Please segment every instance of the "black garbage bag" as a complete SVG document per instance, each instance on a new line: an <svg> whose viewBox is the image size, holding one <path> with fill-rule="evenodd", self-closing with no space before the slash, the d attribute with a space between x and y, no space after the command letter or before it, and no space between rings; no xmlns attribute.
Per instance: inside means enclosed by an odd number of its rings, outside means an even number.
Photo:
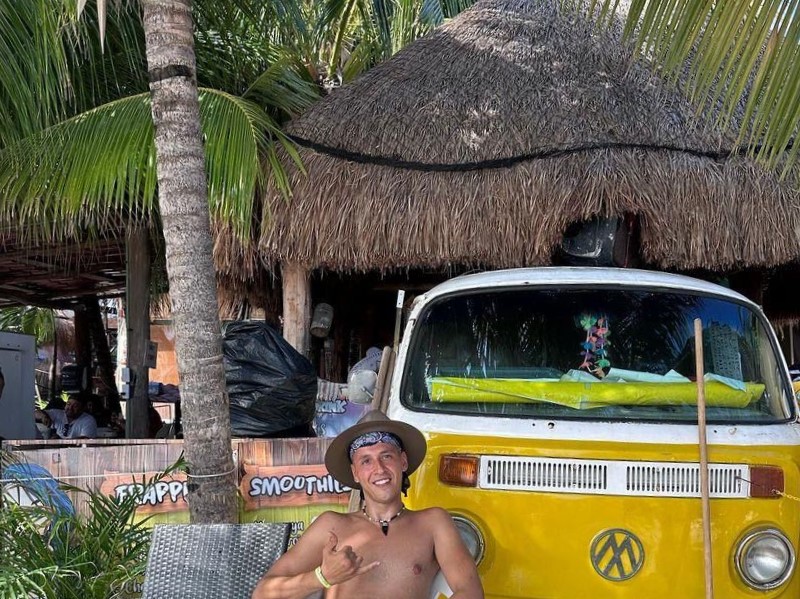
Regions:
<svg viewBox="0 0 800 599"><path fill-rule="evenodd" d="M232 436L257 437L294 437L315 436L311 424L315 414L317 378L312 364L300 354L274 329L263 322L244 321L227 324L223 340L223 349L227 388L230 402Z"/></svg>

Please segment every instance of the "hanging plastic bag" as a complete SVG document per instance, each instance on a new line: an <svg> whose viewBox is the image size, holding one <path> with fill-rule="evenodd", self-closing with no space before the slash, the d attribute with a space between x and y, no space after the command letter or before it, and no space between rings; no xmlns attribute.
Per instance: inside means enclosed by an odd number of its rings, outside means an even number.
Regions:
<svg viewBox="0 0 800 599"><path fill-rule="evenodd" d="M232 435L243 437L294 437L315 436L311 424L315 414L315 402L317 387L317 378L311 363L294 349L277 331L264 322L250 321L229 323L224 331L223 350L227 389L229 397Z"/></svg>

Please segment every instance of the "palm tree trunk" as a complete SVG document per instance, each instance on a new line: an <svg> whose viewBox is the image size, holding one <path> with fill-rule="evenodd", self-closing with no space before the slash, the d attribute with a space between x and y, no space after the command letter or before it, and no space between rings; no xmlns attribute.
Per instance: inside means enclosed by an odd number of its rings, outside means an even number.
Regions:
<svg viewBox="0 0 800 599"><path fill-rule="evenodd" d="M225 389L220 326L208 207L204 155L200 124L190 0L143 0L143 18L157 156L158 196L165 239L166 255L182 404L185 455L190 472L188 501L192 523L237 522L236 481L232 459L230 419L227 395Z"/></svg>

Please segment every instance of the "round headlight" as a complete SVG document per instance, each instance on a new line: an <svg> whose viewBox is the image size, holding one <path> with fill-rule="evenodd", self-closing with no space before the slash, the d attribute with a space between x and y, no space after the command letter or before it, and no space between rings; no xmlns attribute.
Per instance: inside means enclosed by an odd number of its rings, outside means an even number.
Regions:
<svg viewBox="0 0 800 599"><path fill-rule="evenodd" d="M456 527L466 547L477 565L483 560L485 545L483 536L478 527L470 520L462 516L454 516L452 517Z"/></svg>
<svg viewBox="0 0 800 599"><path fill-rule="evenodd" d="M739 573L747 584L755 589L764 590L775 588L786 582L791 575L795 560L794 550L788 538L781 532L775 529L753 531L743 538L737 549L735 561Z"/></svg>

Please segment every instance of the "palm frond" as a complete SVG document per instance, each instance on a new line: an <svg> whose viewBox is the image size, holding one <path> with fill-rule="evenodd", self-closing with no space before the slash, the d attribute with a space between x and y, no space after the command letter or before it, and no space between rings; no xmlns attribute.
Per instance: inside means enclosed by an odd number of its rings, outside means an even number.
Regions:
<svg viewBox="0 0 800 599"><path fill-rule="evenodd" d="M53 8L53 2L46 0L30 0L23 2L12 0L1 0L0 5L0 98L0 147L34 133L55 122L66 113L68 90L65 86L68 81L68 62L62 39L64 22L61 13Z"/></svg>
<svg viewBox="0 0 800 599"><path fill-rule="evenodd" d="M200 98L201 114L206 142L206 162L211 216L228 224L241 241L249 242L252 238L253 217L256 213L257 189L263 186L271 175L277 187L285 194L289 195L289 189L283 169L276 157L276 142L288 152L298 166L302 168L293 144L285 137L277 123L255 104L245 99L214 90L201 90ZM263 155L270 166L270 172L265 171L261 161Z"/></svg>
<svg viewBox="0 0 800 599"><path fill-rule="evenodd" d="M102 226L112 226L127 218L143 218L152 212L156 185L154 163L153 137L148 94L142 94L115 101L76 116L13 144L0 153L0 216L4 221L34 226L33 234L72 236L83 230L90 233Z"/></svg>
<svg viewBox="0 0 800 599"><path fill-rule="evenodd" d="M140 579L144 572L150 536L148 520L135 517L141 495L134 493L121 498L105 495L98 491L88 491L61 484L62 490L72 493L74 497L82 496L85 509L80 511L64 511L47 502L47 495L43 496L41 505L21 506L5 501L0 512L0 599L20 599L34 596L43 599L106 599L119 596L126 584ZM150 477L132 481L143 491L184 466L182 458L163 472ZM0 471L4 463L14 462L10 455L0 451Z"/></svg>
<svg viewBox="0 0 800 599"><path fill-rule="evenodd" d="M420 21L426 25L435 27L443 23L445 19L451 18L470 7L474 2L474 0L423 0L419 13Z"/></svg>
<svg viewBox="0 0 800 599"><path fill-rule="evenodd" d="M143 94L115 101L82 114L14 144L0 153L0 219L24 226L29 235L61 238L96 232L103 227L122 227L127 220L151 219L155 212L156 173L149 94ZM294 153L293 145L283 136L277 123L254 102L216 90L204 89L200 92L201 119L205 138L210 210L213 217L230 225L243 241L250 238L257 189L271 175L262 170L262 156L274 168L282 168L269 157L275 152L275 141ZM284 98L283 108L293 111L309 100L298 91L297 95ZM282 173L275 170L272 175L280 189L288 193ZM272 80L275 95L281 86L276 75ZM267 93L270 89L265 83L260 92Z"/></svg>
<svg viewBox="0 0 800 599"><path fill-rule="evenodd" d="M272 115L281 120L299 115L320 98L319 88L311 78L303 65L298 63L296 57L285 54L277 56L275 61L253 81L243 95L244 98L267 108Z"/></svg>
<svg viewBox="0 0 800 599"><path fill-rule="evenodd" d="M119 98L148 91L147 72L142 25L137 2L115 2L106 18L106 31L101 42L98 20L102 17L95 11L87 10L65 30L64 43L74 96L70 114L74 115ZM64 0L51 0L63 4Z"/></svg>
<svg viewBox="0 0 800 599"><path fill-rule="evenodd" d="M688 91L704 112L724 126L731 124L739 130L739 141L768 166L783 164L786 173L796 159L799 147L794 143L800 118L800 0L767 0L763 2L744 0L633 0L626 18L625 33L635 40L637 46L663 68L674 79L688 67L691 75ZM619 10L618 0L602 0L602 15L612 15Z"/></svg>
<svg viewBox="0 0 800 599"><path fill-rule="evenodd" d="M38 345L52 341L55 335L55 317L53 309L27 306L0 309L0 329L34 336Z"/></svg>
<svg viewBox="0 0 800 599"><path fill-rule="evenodd" d="M422 6L420 12L420 17L423 22L433 26L436 26L440 24L444 21L444 12L442 4L440 0L423 0Z"/></svg>

